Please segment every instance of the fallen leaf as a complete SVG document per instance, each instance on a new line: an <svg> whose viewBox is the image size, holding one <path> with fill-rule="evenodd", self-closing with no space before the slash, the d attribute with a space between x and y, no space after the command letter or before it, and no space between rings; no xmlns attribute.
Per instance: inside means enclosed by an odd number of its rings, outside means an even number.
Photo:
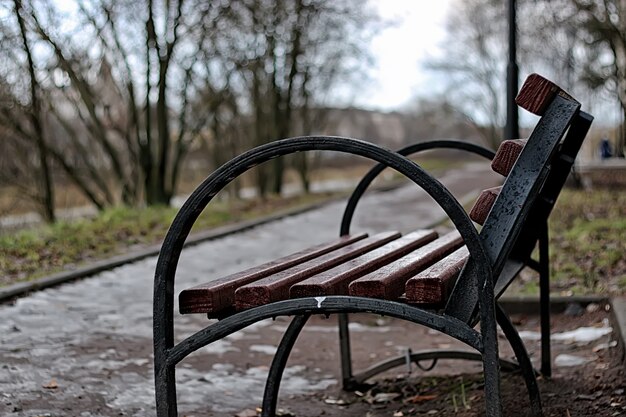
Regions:
<svg viewBox="0 0 626 417"><path fill-rule="evenodd" d="M374 396L373 401L376 403L385 403L390 402L396 399L402 395L399 393L379 393Z"/></svg>
<svg viewBox="0 0 626 417"><path fill-rule="evenodd" d="M437 399L437 395L416 395L406 399L405 401L409 403L417 404L435 399L436 397Z"/></svg>
<svg viewBox="0 0 626 417"><path fill-rule="evenodd" d="M341 399L328 398L323 401L327 404L338 405L345 405L347 404L346 401L345 401Z"/></svg>
<svg viewBox="0 0 626 417"><path fill-rule="evenodd" d="M592 350L592 352L596 353L602 350L604 350L618 346L617 345L617 341L613 341L605 343L601 343L595 346Z"/></svg>
<svg viewBox="0 0 626 417"><path fill-rule="evenodd" d="M48 389L56 389L58 388L58 384L56 380L56 379L53 378L46 384L42 386L43 388Z"/></svg>

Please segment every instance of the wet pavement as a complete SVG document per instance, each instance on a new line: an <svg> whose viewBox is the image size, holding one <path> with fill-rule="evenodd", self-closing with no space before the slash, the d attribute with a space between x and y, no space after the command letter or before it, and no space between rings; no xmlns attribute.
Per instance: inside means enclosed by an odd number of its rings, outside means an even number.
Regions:
<svg viewBox="0 0 626 417"><path fill-rule="evenodd" d="M0 305L0 415L19 416L103 416L121 415L148 416L154 414L152 355L152 281L156 258L151 258L111 270L81 281L34 293L9 305ZM258 404L268 366L260 366L254 357L267 358L268 365L275 345L270 342L278 339L287 321L262 322L196 353L178 368L180 410L193 409L201 403L216 412L232 412ZM309 245L337 236L343 206L342 202L185 249L179 264L176 291L300 249ZM391 191L368 194L358 209L352 231L398 230L405 232L431 224L441 218L443 212L436 210L433 201L415 186L408 185ZM316 366L289 363L281 396L299 395L320 390L337 383L336 365ZM441 180L459 198L495 185L501 180L484 165L446 174ZM176 315L176 335L179 340L206 325L204 317ZM392 332L392 328L365 326L355 332ZM239 358L243 363L235 368L224 359ZM327 336L336 339L332 333Z"/></svg>

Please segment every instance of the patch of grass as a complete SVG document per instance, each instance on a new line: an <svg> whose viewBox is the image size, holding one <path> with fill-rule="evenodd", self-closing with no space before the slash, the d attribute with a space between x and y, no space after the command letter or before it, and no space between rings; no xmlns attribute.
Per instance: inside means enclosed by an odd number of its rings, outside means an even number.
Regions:
<svg viewBox="0 0 626 417"><path fill-rule="evenodd" d="M519 292L524 295L532 295L539 294L539 284L538 279L534 279L534 280L529 281L524 284Z"/></svg>
<svg viewBox="0 0 626 417"><path fill-rule="evenodd" d="M106 210L93 219L83 219L70 222L62 221L52 225L38 227L34 229L20 231L14 234L0 236L0 268L2 272L1 283L5 285L13 282L26 280L94 259L107 257L121 252L123 248L139 244L148 244L158 241L173 218L175 210L162 207L153 207L140 210L123 207L119 207Z"/></svg>
<svg viewBox="0 0 626 417"><path fill-rule="evenodd" d="M590 191L582 190L564 189L550 218L551 288L553 292L565 294L623 294L626 290L626 203L626 190L599 189ZM526 283L521 287L513 287L514 291L530 294L538 292L538 286L534 280Z"/></svg>
<svg viewBox="0 0 626 417"><path fill-rule="evenodd" d="M141 247L161 243L178 210L174 208L161 206L142 208L117 207L105 210L94 218L59 222L0 236L0 285L7 285L17 282L30 280L92 261L109 257ZM202 213L194 225L193 231L202 230L242 220L258 217L281 210L300 206L330 198L329 193L289 198L269 198L263 201L256 200L234 201L214 201Z"/></svg>

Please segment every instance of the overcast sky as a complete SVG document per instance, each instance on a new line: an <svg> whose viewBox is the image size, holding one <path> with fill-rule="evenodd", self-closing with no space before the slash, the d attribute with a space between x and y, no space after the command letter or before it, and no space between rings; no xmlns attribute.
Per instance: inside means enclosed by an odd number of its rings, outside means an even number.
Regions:
<svg viewBox="0 0 626 417"><path fill-rule="evenodd" d="M340 103L353 105L370 109L393 110L403 106L413 97L419 94L427 94L436 91L437 78L422 69L421 65L427 56L436 55L443 42L445 34L445 19L452 0L370 0L370 4L374 7L382 19L391 23L374 38L371 45L371 50L375 60L374 66L369 72L372 81L357 91L351 85L347 91L338 92ZM56 4L64 11L73 11L77 8L76 0L56 0Z"/></svg>
<svg viewBox="0 0 626 417"><path fill-rule="evenodd" d="M371 4L376 7L381 17L386 20L391 20L395 23L382 31L372 42L372 52L376 60L375 67L371 70L372 83L359 94L354 97L354 104L361 107L389 110L403 106L413 97L419 94L433 90L433 79L421 68L421 64L427 56L436 55L443 42L445 34L445 19L451 0L371 0Z"/></svg>

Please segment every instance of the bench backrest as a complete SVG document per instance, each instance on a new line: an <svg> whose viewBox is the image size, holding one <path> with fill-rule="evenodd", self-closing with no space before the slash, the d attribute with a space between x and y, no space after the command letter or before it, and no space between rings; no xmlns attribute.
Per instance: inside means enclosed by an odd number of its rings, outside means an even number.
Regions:
<svg viewBox="0 0 626 417"><path fill-rule="evenodd" d="M507 178L498 197L484 223L480 236L490 261L494 277L498 277L496 282L489 282L496 287L496 293L500 294L514 277L510 269L504 269L508 262L525 263L536 241L540 229L545 226L547 218L563 184L591 121L591 116L580 112L580 104L562 91L553 89L546 91L533 85L531 76L518 96L518 102L531 96L524 107L542 116ZM471 322L476 315L478 303L476 267L471 257L463 270L447 303L445 313L466 322ZM569 127L570 131L561 146L562 139Z"/></svg>

